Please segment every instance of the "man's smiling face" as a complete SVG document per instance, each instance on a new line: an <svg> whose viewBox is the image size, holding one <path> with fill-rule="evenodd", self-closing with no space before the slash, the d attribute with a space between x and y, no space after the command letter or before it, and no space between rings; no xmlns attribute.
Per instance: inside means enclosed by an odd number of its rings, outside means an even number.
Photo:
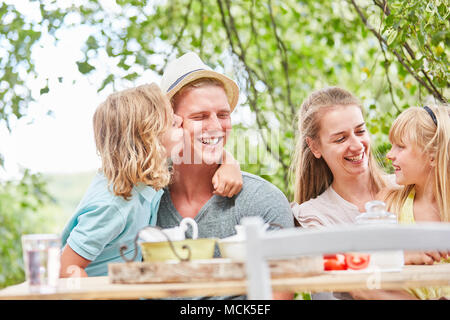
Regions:
<svg viewBox="0 0 450 320"><path fill-rule="evenodd" d="M174 112L178 115L183 118L183 123L185 142L183 163L210 164L220 163L223 153L223 149L231 129L231 111L225 91L222 87L215 85L208 85L195 88L190 88L184 92L177 98ZM190 150L190 156L186 154Z"/></svg>

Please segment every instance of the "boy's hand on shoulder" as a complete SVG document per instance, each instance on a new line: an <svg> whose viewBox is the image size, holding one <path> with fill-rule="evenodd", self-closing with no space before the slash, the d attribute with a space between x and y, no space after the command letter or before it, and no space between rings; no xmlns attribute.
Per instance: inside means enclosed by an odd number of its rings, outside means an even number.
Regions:
<svg viewBox="0 0 450 320"><path fill-rule="evenodd" d="M237 194L241 191L243 185L243 181L239 163L234 159L229 159L222 163L216 171L212 179L213 188L214 188L213 194L231 198L232 197Z"/></svg>

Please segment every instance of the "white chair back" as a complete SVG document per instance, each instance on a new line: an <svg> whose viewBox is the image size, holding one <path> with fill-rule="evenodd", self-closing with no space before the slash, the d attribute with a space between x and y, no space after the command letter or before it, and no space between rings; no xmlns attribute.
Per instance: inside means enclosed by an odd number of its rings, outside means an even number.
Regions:
<svg viewBox="0 0 450 320"><path fill-rule="evenodd" d="M264 232L264 223L261 217L244 217L240 223L245 226L246 246L247 298L253 300L272 299L271 279L267 260L293 258L306 255L312 255L342 252L356 252L394 250L438 250L442 251L450 250L450 223L419 223L411 225L397 225L393 224L381 225L353 225L333 226L325 228L313 229L293 228Z"/></svg>

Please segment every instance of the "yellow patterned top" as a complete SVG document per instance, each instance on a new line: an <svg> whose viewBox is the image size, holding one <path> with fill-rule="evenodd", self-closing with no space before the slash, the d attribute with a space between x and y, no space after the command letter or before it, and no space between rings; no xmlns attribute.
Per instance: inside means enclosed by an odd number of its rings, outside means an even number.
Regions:
<svg viewBox="0 0 450 320"><path fill-rule="evenodd" d="M425 287L421 288L407 289L408 292L413 295L422 300L433 299L438 299L444 297L450 300L450 286L443 287ZM415 224L413 205L415 194L415 190L413 189L408 196L400 212L399 222L403 224ZM442 259L439 263L450 263L450 259Z"/></svg>

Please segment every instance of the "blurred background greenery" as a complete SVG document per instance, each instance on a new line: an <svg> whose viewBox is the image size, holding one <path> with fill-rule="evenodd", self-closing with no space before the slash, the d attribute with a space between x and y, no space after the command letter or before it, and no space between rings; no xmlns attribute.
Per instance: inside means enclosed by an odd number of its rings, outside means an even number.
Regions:
<svg viewBox="0 0 450 320"><path fill-rule="evenodd" d="M21 181L9 181L0 183L0 255L1 259L0 268L0 287L6 286L24 281L23 259L20 238L21 234L38 233L54 233L59 234L67 221L73 213L96 172L85 172L70 174L31 174L26 170Z"/></svg>
<svg viewBox="0 0 450 320"><path fill-rule="evenodd" d="M334 1L296 0L219 0L215 1L193 0L142 1L138 0L87 0L79 1L29 0L36 12L31 19L13 0L0 4L0 120L11 131L10 121L27 116L33 97L27 82L38 77L32 52L42 44L43 36L59 41L60 31L85 26L89 26L82 50L83 56L76 64L79 73L90 79L99 92L118 90L141 83L143 73L150 70L157 76L161 75L168 61L190 50L197 52L205 62L216 70L236 79L241 89L240 106L233 114L234 134L227 146L242 164L242 169L262 176L276 185L292 200L292 184L289 178L289 166L295 138L295 115L303 99L313 90L331 85L345 87L357 95L364 105L367 122L380 162L390 171L384 156L389 147L387 135L391 123L398 113L412 105L447 102L449 90L449 0L410 1L398 0L338 0ZM45 176L24 170L21 179L0 180L0 287L23 281L20 236L25 233L60 232L88 185L93 173ZM46 95L54 89L54 83L62 82L69 75L61 74L55 79L45 78L38 95ZM0 157L0 167L9 155L3 153Z"/></svg>

